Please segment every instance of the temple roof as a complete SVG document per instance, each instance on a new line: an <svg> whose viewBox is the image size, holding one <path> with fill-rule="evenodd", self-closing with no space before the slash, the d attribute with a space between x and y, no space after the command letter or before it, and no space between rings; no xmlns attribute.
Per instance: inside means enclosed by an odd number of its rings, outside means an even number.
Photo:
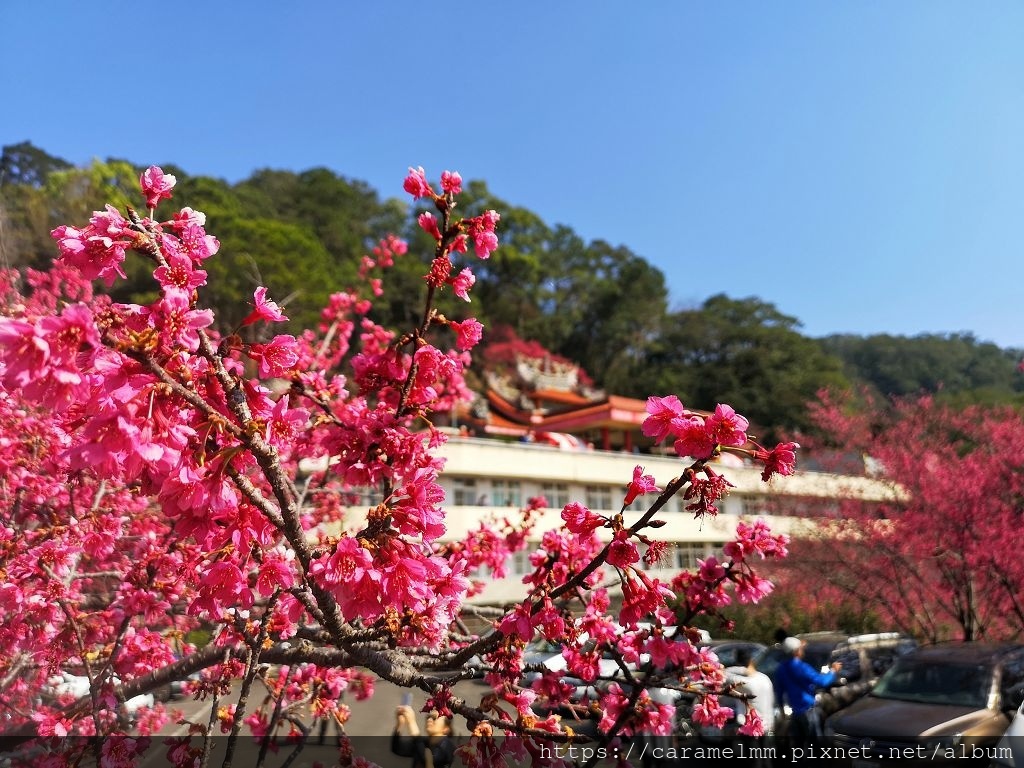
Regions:
<svg viewBox="0 0 1024 768"><path fill-rule="evenodd" d="M646 414L645 401L605 393L585 384L586 377L580 375L576 366L563 361L519 356L514 364L499 371L489 371L485 374L486 390L471 406L460 414L460 421L473 426L482 433L497 435L544 438L547 433L571 435L608 444L608 431L617 432L616 443L632 445L643 439L639 429Z"/></svg>

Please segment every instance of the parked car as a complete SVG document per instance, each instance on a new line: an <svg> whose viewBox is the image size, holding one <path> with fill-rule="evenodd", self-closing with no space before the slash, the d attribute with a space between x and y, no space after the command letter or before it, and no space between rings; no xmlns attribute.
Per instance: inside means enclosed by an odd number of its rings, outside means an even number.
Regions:
<svg viewBox="0 0 1024 768"><path fill-rule="evenodd" d="M525 667L541 665L550 670L556 671L565 669L565 660L562 656L562 645L540 638L529 642L524 649L523 660ZM523 675L521 685L527 686L542 675L542 672L526 670Z"/></svg>
<svg viewBox="0 0 1024 768"><path fill-rule="evenodd" d="M73 674L65 670L48 678L44 693L48 697L55 699L79 699L90 694L89 677ZM153 694L147 693L126 700L123 705L123 712L130 720L134 720L139 709L154 707L155 699ZM119 680L113 678L114 685L119 684Z"/></svg>
<svg viewBox="0 0 1024 768"><path fill-rule="evenodd" d="M158 701L168 701L180 699L187 695L190 684L202 681L202 673L198 671L189 674L185 680L173 680L155 693Z"/></svg>
<svg viewBox="0 0 1024 768"><path fill-rule="evenodd" d="M979 764L987 765L988 748L994 747L1007 729L1012 714L1024 700L1024 645L997 645L960 642L923 647L899 658L867 695L829 719L826 724L826 735L836 747L846 750L857 749L869 766L892 758L913 756L925 763L955 760L958 765L970 764L972 757L983 757Z"/></svg>
<svg viewBox="0 0 1024 768"><path fill-rule="evenodd" d="M754 659L765 650L766 646L756 641L729 639L717 639L701 643L699 647L707 647L714 651L719 660L724 667L736 666L737 661L737 655L740 650L748 650Z"/></svg>
<svg viewBox="0 0 1024 768"><path fill-rule="evenodd" d="M1013 716L1009 726L991 754L990 768L1024 768L1024 702Z"/></svg>

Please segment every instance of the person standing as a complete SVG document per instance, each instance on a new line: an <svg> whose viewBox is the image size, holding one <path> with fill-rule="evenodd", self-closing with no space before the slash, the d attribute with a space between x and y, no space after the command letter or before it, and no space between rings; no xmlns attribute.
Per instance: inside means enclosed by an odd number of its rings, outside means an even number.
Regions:
<svg viewBox="0 0 1024 768"><path fill-rule="evenodd" d="M426 720L425 735L421 735L415 713L410 705L402 705L396 709L396 722L392 736L391 749L394 754L412 758L411 768L448 768L453 761L456 745L452 737L452 730L447 718L433 711Z"/></svg>
<svg viewBox="0 0 1024 768"><path fill-rule="evenodd" d="M772 680L754 667L751 650L747 648L740 648L736 654L736 665L726 668L727 681L749 697L744 702L746 709L756 711L764 727L764 733L761 737L739 736L745 754L750 756L750 765L759 766L767 766L771 762L766 748L774 744L775 707L775 694Z"/></svg>
<svg viewBox="0 0 1024 768"><path fill-rule="evenodd" d="M780 644L788 656L776 670L773 681L778 707L788 703L791 709L788 736L791 747L816 748L822 744L822 725L814 703L817 689L830 686L838 682L839 662L834 662L828 672L817 671L803 660L805 642L795 637L788 637Z"/></svg>

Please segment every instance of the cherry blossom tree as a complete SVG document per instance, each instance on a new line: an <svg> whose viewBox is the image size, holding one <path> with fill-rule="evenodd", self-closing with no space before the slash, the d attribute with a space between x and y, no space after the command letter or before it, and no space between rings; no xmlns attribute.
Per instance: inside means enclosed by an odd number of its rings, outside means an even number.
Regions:
<svg viewBox="0 0 1024 768"><path fill-rule="evenodd" d="M957 410L930 397L895 402L890 408L864 407L853 409L845 399L826 396L813 409L813 417L848 454L867 456L872 473L892 482L893 492L889 502L842 501L837 518L821 528L819 537L793 542L794 556L777 567L783 589L800 589L812 573L816 584L814 599L875 614L883 623L932 641L954 638L1004 640L1019 638L1024 621L1024 572L1013 544L1021 525L1024 494L1024 423L1013 409L972 407Z"/></svg>
<svg viewBox="0 0 1024 768"><path fill-rule="evenodd" d="M554 709L569 697L561 676L546 672L524 688L523 646L537 636L563 644L568 673L597 685L600 743L642 732L665 734L673 727L672 706L654 702L645 691L653 682L701 696L696 717L719 723L731 713L716 700L726 689L720 664L687 627L698 614L716 615L727 604L755 602L772 588L752 570L757 559L784 556L787 541L759 524L741 524L722 554L664 584L644 573L638 544L653 561L666 550L656 535L665 501L682 492L696 517L711 514L730 485L707 462L724 450L763 464L765 478L794 471L794 444L767 449L747 440L745 419L723 404L708 418L689 412L675 396L649 398L645 434L673 442L681 461L676 478L623 477L623 507L641 495L651 498L649 510L633 526L573 503L563 508L563 528L541 532L521 602L491 616L491 630L473 635L462 619L476 568L502 572L511 553L525 547L544 499L532 499L518 518L485 522L462 541L447 542L438 449L446 437L431 421L468 396L462 374L483 329L472 317L447 318L433 307L443 290L471 303L474 260L487 259L499 245L497 211L461 219L455 214L462 178L446 170L436 190L422 169L410 169L403 188L434 205L418 222L437 244L424 273L424 304L417 326L391 331L369 319L389 266L410 256L403 241L385 238L361 262L365 289L334 293L318 327L295 335L273 331L287 316L265 287L258 287L238 329L220 329L202 302L207 263L220 248L201 213L186 207L159 219L155 210L171 197L175 179L154 166L140 176L147 213L107 206L83 226L62 226L52 232L60 255L49 272L3 273L0 354L0 697L8 745L21 743L47 765L76 765L85 757L107 766L132 765L147 747L160 748L174 765L205 765L212 733L229 734L227 766L243 733L256 738L265 754L271 738L286 735L300 751L309 726L300 711L345 722L340 693L371 697L376 678L427 692L427 706L468 720L472 737L460 752L468 765L502 765L506 755L557 763L540 746L585 739L532 707L539 695ZM189 692L220 703L233 685L238 703L213 707L214 721L195 725L193 737L163 741L148 738L173 716L159 703L130 726L120 716L124 700L198 673ZM92 287L122 280L127 257L149 260L155 298L150 304L120 304ZM600 685L596 661L606 651L634 663L623 685ZM90 691L81 697L53 695L49 679L63 670L86 676ZM482 674L493 689L479 701L460 700L451 689L456 682ZM618 580L624 600L613 614L607 583ZM207 644L189 642L201 626L211 633ZM361 762L343 743L340 764ZM762 726L751 716L745 729L756 734Z"/></svg>

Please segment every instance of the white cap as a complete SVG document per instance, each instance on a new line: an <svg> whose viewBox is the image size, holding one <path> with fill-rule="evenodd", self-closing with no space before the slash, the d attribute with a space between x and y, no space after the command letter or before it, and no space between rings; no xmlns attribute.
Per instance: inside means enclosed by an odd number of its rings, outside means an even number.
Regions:
<svg viewBox="0 0 1024 768"><path fill-rule="evenodd" d="M782 643L783 650L790 655L794 655L800 648L802 644L801 640L795 637L787 637Z"/></svg>

